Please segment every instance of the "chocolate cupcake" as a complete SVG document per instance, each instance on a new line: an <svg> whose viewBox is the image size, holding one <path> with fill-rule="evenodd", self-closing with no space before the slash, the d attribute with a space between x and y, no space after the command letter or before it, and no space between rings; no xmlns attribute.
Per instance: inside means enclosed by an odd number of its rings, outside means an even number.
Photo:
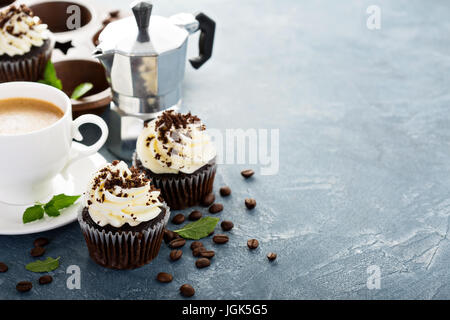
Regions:
<svg viewBox="0 0 450 320"><path fill-rule="evenodd" d="M32 12L27 6L23 5L17 7L13 5L0 11L0 83L12 81L37 81L43 78L43 74L47 63L50 59L54 44L54 42L51 38L47 25L42 23L39 18L34 16Z"/></svg>
<svg viewBox="0 0 450 320"><path fill-rule="evenodd" d="M88 248L90 256L95 262L104 267L115 269L133 269L147 264L158 255L164 232L164 228L168 221L170 214L170 210L160 196L160 191L150 184L150 180L133 167L129 169L125 162L114 161L101 169L95 174L84 197L85 205L81 210L78 216L78 220L84 235Z"/></svg>
<svg viewBox="0 0 450 320"><path fill-rule="evenodd" d="M178 210L196 205L208 194L212 192L216 169L216 151L206 130L205 126L198 117L189 114L182 114L171 111L166 111L160 116L146 125L137 140L136 151L133 158L134 165L145 173L161 191L163 197L171 209Z"/></svg>

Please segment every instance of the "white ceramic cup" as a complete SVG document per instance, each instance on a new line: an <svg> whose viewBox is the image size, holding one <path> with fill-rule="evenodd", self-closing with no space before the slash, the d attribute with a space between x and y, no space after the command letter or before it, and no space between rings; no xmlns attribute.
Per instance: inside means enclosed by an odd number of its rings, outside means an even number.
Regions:
<svg viewBox="0 0 450 320"><path fill-rule="evenodd" d="M49 196L52 191L50 187L52 179L76 160L96 153L104 144L108 135L108 128L103 119L94 115L84 115L73 121L71 101L67 95L62 91L47 85L31 82L9 82L0 84L0 99L15 98L32 98L44 100L54 104L60 108L64 113L63 117L48 127L28 133L12 135L0 134L0 201L8 204L25 205L42 200ZM74 150L72 143L73 139L80 141L84 139L79 131L79 127L87 122L97 125L102 131L100 139L94 144L81 150Z"/></svg>

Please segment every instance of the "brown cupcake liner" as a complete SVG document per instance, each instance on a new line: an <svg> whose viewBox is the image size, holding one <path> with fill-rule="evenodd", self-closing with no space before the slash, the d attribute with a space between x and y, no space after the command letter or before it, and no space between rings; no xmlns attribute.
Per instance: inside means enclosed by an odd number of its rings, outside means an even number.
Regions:
<svg viewBox="0 0 450 320"><path fill-rule="evenodd" d="M78 221L84 235L90 256L96 263L104 267L112 269L134 269L149 263L158 255L161 245L164 233L164 229L170 217L170 209L164 203L165 214L162 220L147 230L135 232L131 231L125 232L105 232L105 230L99 230L91 226L84 221L82 216L83 208L79 211Z"/></svg>
<svg viewBox="0 0 450 320"><path fill-rule="evenodd" d="M192 174L181 176L174 174L172 178L165 175L160 177L156 174L148 175L155 187L161 190L161 194L169 207L173 210L180 210L197 205L198 205L205 196L213 191L213 186L217 167L215 163L205 168L201 168ZM133 156L133 165L138 168L137 163L137 156L136 152Z"/></svg>
<svg viewBox="0 0 450 320"><path fill-rule="evenodd" d="M25 57L22 59L18 58L9 60L4 60L0 61L0 83L4 82L19 81L31 81L35 82L42 79L45 69L47 62L50 60L53 48L54 42L52 41L48 44L46 49L38 52L38 54Z"/></svg>

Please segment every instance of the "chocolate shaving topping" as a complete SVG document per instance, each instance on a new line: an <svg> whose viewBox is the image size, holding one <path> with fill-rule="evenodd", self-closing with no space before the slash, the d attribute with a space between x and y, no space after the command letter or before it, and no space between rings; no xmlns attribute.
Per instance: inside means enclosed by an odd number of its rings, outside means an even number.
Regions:
<svg viewBox="0 0 450 320"><path fill-rule="evenodd" d="M129 189L142 187L148 184L151 181L143 175L136 167L130 167L131 175L125 174L122 177L119 170L113 170L109 167L105 167L100 170L98 175L94 178L92 189L93 190L97 189L104 181L104 187L100 191L106 190L113 194L116 188L125 189ZM116 196L123 197L128 197L128 194L120 192ZM156 189L152 184L150 187L150 192L155 191L159 191L159 189ZM102 194L102 199L97 199L98 202L104 202L105 198L105 194ZM113 164L116 162L114 160Z"/></svg>
<svg viewBox="0 0 450 320"><path fill-rule="evenodd" d="M157 138L165 144L169 141L167 136L168 132L170 132L172 128L177 129L186 129L189 124L199 123L201 121L198 117L191 114L192 113L183 114L177 113L172 110L166 111L161 114L156 121L155 126L158 134ZM181 143L181 139L177 141L175 137L176 141ZM201 126L202 131L205 126ZM172 131L171 136L174 137ZM189 133L186 134L189 135Z"/></svg>
<svg viewBox="0 0 450 320"><path fill-rule="evenodd" d="M14 5L10 6L7 10L0 12L0 28L4 28L7 23L16 15L18 15L22 14L27 15L31 17L34 17L34 15L30 8L23 4L18 7ZM5 31L9 33L10 34L16 36L21 36L23 33L14 34L13 31L14 30L13 26L8 26ZM22 21L22 17L21 19L20 15L17 19L17 23L18 22ZM31 30L33 28L34 24L30 26Z"/></svg>

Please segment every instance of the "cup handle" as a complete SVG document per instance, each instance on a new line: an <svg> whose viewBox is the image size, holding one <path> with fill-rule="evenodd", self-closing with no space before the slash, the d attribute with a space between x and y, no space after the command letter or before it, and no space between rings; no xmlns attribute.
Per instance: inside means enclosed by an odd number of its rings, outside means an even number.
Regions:
<svg viewBox="0 0 450 320"><path fill-rule="evenodd" d="M79 127L84 124L91 123L97 125L101 130L102 134L98 141L92 145L88 147L83 148L83 150L77 150L77 154L71 157L67 163L66 168L78 160L96 153L105 143L107 139L109 130L107 124L103 119L98 116L90 114L86 114L88 115L83 115L74 120L72 124L72 136L74 140L78 141L82 141L83 137L79 131Z"/></svg>

